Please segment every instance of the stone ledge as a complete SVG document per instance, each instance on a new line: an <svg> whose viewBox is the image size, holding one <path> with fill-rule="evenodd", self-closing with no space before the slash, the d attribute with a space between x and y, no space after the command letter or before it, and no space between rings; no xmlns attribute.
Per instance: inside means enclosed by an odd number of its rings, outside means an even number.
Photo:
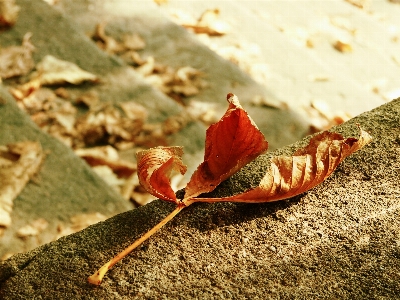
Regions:
<svg viewBox="0 0 400 300"><path fill-rule="evenodd" d="M60 239L28 253L15 256L0 264L0 299L29 299L41 297L45 299L133 299L190 299L197 298L258 299L275 298L290 299L333 299L397 298L400 290L400 193L398 179L400 175L400 98L333 128L347 136L357 136L357 122L375 138L370 144L345 160L325 182L308 192L285 201L262 204L237 204L231 203L195 204L185 210L159 232L110 270L100 288L89 285L86 279L105 262L149 229L174 208L173 204L155 201L141 208L121 214L77 233ZM241 185L236 183L259 175L257 170L262 171L267 156L263 156L234 176L226 183L232 192L239 192ZM304 140L275 152L289 152L301 145ZM215 191L215 195L227 192L225 188Z"/></svg>

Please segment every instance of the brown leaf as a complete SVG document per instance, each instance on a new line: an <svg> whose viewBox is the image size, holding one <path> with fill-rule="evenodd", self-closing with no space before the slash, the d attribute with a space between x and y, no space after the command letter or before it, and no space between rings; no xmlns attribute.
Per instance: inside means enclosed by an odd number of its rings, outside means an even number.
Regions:
<svg viewBox="0 0 400 300"><path fill-rule="evenodd" d="M1 1L0 2L0 26L4 26L8 27L14 25L17 19L20 8L19 6L15 4L15 0L3 0Z"/></svg>
<svg viewBox="0 0 400 300"><path fill-rule="evenodd" d="M223 180L234 174L242 167L267 149L268 145L261 133L240 105L236 95L228 94L229 107L222 119L207 130L206 138L205 159L192 176L185 190L185 195L182 201L177 199L171 187L171 171L176 170L184 174L186 169L181 160L183 152L181 147L160 147L142 151L137 153L138 173L140 183L144 189L153 195L162 199L176 203L177 207L154 227L106 263L92 275L88 278L88 282L95 285L100 285L104 276L109 269L141 244L176 216L181 210L195 202L218 202L223 201L257 203L272 201L288 198L301 193L320 183L333 172L336 167L344 158L366 145L371 139L367 132L362 131L359 140L352 138L344 139L341 135L336 133L324 132L313 137L310 141L308 146L299 150L292 156L272 157L270 169L260 182L259 186L244 193L230 197L220 198L193 198L200 194L212 191Z"/></svg>
<svg viewBox="0 0 400 300"><path fill-rule="evenodd" d="M8 145L6 146L0 146L0 222L0 226L7 227L11 224L11 216L13 201L23 189L28 182L38 170L44 158L44 154L40 144L36 142L27 141Z"/></svg>
<svg viewBox="0 0 400 300"><path fill-rule="evenodd" d="M93 34L92 39L97 42L97 45L101 48L107 52L112 54L121 52L125 50L125 47L111 36L106 35L105 30L106 24L108 23L104 22L96 25L95 33Z"/></svg>
<svg viewBox="0 0 400 300"><path fill-rule="evenodd" d="M227 99L229 103L228 109L220 121L210 126L207 131L206 135L205 152L204 161L193 174L185 190L185 198L191 198L203 193L209 192L215 189L216 186L235 173L245 165L267 150L268 144L264 137L247 113L241 106L236 96L232 94L228 94Z"/></svg>
<svg viewBox="0 0 400 300"><path fill-rule="evenodd" d="M119 177L129 178L136 170L136 165L130 162L120 159L117 150L108 144L107 146L103 146L84 149L79 149L75 150L75 154L84 159L89 165L93 167L98 166L107 166Z"/></svg>
<svg viewBox="0 0 400 300"><path fill-rule="evenodd" d="M338 40L338 41L335 42L335 44L333 44L333 47L338 51L344 53L349 53L353 51L353 49L351 45L349 44Z"/></svg>
<svg viewBox="0 0 400 300"><path fill-rule="evenodd" d="M176 197L174 192L171 187L171 179L172 171L178 171L183 175L187 169L185 165L182 162L181 158L183 154L182 147L157 147L141 151L137 153L138 169L138 175L140 184L152 195L165 200L177 203L178 205L179 201Z"/></svg>
<svg viewBox="0 0 400 300"><path fill-rule="evenodd" d="M262 179L258 187L243 193L229 197L221 198L199 198L191 199L188 204L195 202L218 202L222 201L233 202L261 203L275 201L289 198L304 192L319 184L326 179L347 156L360 149L371 141L371 136L366 132L360 129L360 135L359 139L351 138L344 139L342 135L326 131L314 136L310 141L308 146L295 152L292 156L279 156L271 158L271 166L269 170Z"/></svg>
<svg viewBox="0 0 400 300"><path fill-rule="evenodd" d="M32 70L34 66L34 62L32 57L32 53L35 48L30 41L31 35L32 34L28 33L24 36L23 41L21 46L13 46L5 48L0 51L0 77L4 79L28 74Z"/></svg>
<svg viewBox="0 0 400 300"><path fill-rule="evenodd" d="M128 34L123 37L123 46L126 48L123 50L140 50L145 48L146 44L144 40L141 36L136 33L132 34Z"/></svg>
<svg viewBox="0 0 400 300"><path fill-rule="evenodd" d="M24 238L30 236L36 236L40 234L41 232L47 228L49 224L45 219L41 218L39 218L24 226L18 229L17 234L18 238Z"/></svg>
<svg viewBox="0 0 400 300"><path fill-rule="evenodd" d="M204 12L201 16L196 24L192 25L193 24L183 24L184 27L192 30L196 33L201 34L207 34L211 36L219 36L224 35L229 32L230 28L229 24L224 21L220 19L220 13L219 9L209 9Z"/></svg>
<svg viewBox="0 0 400 300"><path fill-rule="evenodd" d="M50 55L46 55L40 63L38 63L36 67L37 71L33 76L35 78L39 78L42 85L55 85L68 83L77 85L82 83L86 81L94 82L98 82L98 77L93 74L83 70L73 63L61 60Z"/></svg>

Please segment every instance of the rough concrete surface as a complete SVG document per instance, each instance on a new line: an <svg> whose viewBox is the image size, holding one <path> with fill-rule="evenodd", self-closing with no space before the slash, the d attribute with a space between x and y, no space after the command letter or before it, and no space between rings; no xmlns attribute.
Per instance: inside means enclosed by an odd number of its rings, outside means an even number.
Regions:
<svg viewBox="0 0 400 300"><path fill-rule="evenodd" d="M86 280L96 269L146 231L172 210L174 205L159 200L138 209L124 213L24 254L15 255L0 265L1 299L240 299L396 299L400 292L400 192L398 183L400 163L400 98L371 111L363 114L333 129L347 136L357 136L357 123L374 137L371 143L345 160L327 180L312 190L289 200L264 204L243 204L225 203L192 205L111 270L100 287L91 286ZM288 153L305 144L304 140L270 154L261 156L232 177L212 194L219 196L240 192L257 181L268 166L268 155Z"/></svg>

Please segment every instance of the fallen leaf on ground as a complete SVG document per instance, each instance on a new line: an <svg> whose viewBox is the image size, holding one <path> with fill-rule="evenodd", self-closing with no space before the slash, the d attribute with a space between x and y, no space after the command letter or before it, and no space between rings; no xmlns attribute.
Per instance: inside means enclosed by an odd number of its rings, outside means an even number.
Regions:
<svg viewBox="0 0 400 300"><path fill-rule="evenodd" d="M75 153L86 161L99 176L109 185L119 192L125 200L130 200L135 189L139 184L136 173L136 164L120 159L119 155L116 149L110 146L105 146L101 147L97 147L84 149L79 149L75 150Z"/></svg>
<svg viewBox="0 0 400 300"><path fill-rule="evenodd" d="M11 46L0 50L0 78L5 79L17 76L26 75L32 70L34 66L34 62L32 57L32 53L35 48L30 41L31 35L30 33L25 34L25 35L21 46Z"/></svg>
<svg viewBox="0 0 400 300"><path fill-rule="evenodd" d="M121 42L105 33L105 28L107 23L103 22L96 25L95 31L91 38L95 41L100 48L109 53L114 54L118 54L129 51L134 50L134 51L144 49L146 45L145 41L139 34L135 33L129 34L125 34Z"/></svg>
<svg viewBox="0 0 400 300"><path fill-rule="evenodd" d="M343 42L338 40L333 45L334 48L338 51L344 53L349 53L353 51L353 50L352 46L348 43Z"/></svg>
<svg viewBox="0 0 400 300"><path fill-rule="evenodd" d="M308 76L308 80L312 82L325 82L330 80L330 77L327 75L319 75L311 74Z"/></svg>
<svg viewBox="0 0 400 300"><path fill-rule="evenodd" d="M370 6L371 0L344 0L347 2L359 8L367 10Z"/></svg>
<svg viewBox="0 0 400 300"><path fill-rule="evenodd" d="M205 88L209 85L201 78L205 75L201 71L189 66L182 67L177 69L156 63L154 57L149 56L144 63L134 69L143 76L147 82L178 102L183 104L182 97L188 97L193 96L199 93L201 89Z"/></svg>
<svg viewBox="0 0 400 300"><path fill-rule="evenodd" d="M216 103L212 103L201 101L191 100L187 106L185 108L186 112L190 117L190 118L194 120L198 120L209 126L210 125L217 122L218 120L216 109Z"/></svg>
<svg viewBox="0 0 400 300"><path fill-rule="evenodd" d="M37 173L44 158L44 154L40 144L36 142L27 141L8 145L6 146L0 146L0 227L7 227L11 225L11 214L13 205L13 201L23 189L33 175Z"/></svg>
<svg viewBox="0 0 400 300"><path fill-rule="evenodd" d="M123 50L140 50L145 48L146 44L145 40L138 34L136 33L132 33L134 34L127 34L123 36L123 41L122 43L125 49Z"/></svg>
<svg viewBox="0 0 400 300"><path fill-rule="evenodd" d="M88 108L94 108L100 101L97 91L89 91L77 97L76 102L78 105L82 104Z"/></svg>
<svg viewBox="0 0 400 300"><path fill-rule="evenodd" d="M162 199L173 202L178 203L179 201L176 197L174 192L171 187L171 177L173 170L183 174L186 172L187 168L182 162L181 158L183 154L182 147L158 147L147 150L144 150L137 153L138 169L138 175L140 184L151 194Z"/></svg>
<svg viewBox="0 0 400 300"><path fill-rule="evenodd" d="M115 54L121 52L125 50L125 48L122 44L112 37L107 35L105 32L105 28L107 24L107 23L103 22L96 25L95 33L92 35L92 39L96 42L99 47L109 53Z"/></svg>
<svg viewBox="0 0 400 300"><path fill-rule="evenodd" d="M251 99L251 103L256 106L262 106L280 109L288 109L288 107L287 103L277 100L273 98L272 99L270 98L264 97L260 95L256 95Z"/></svg>
<svg viewBox="0 0 400 300"><path fill-rule="evenodd" d="M75 154L84 159L89 165L93 167L100 166L106 166L110 168L118 177L122 177L127 178L136 172L136 165L130 162L120 159L119 155L116 149L109 145L107 146L103 146L83 149L79 149L75 150Z"/></svg>
<svg viewBox="0 0 400 300"><path fill-rule="evenodd" d="M152 0L158 5L167 4L168 2L168 0Z"/></svg>
<svg viewBox="0 0 400 300"><path fill-rule="evenodd" d="M322 100L313 100L310 104L310 106L305 108L304 109L308 117L310 125L309 124L311 134L319 132L324 130L328 130L332 127L343 123L351 118L350 114L342 111L333 111L331 107L330 107L328 103Z"/></svg>
<svg viewBox="0 0 400 300"><path fill-rule="evenodd" d="M61 60L50 55L46 55L42 60L42 61L37 64L36 69L37 70L32 76L35 80L37 77L40 81L41 85L56 85L68 83L77 85L82 83L86 81L93 82L98 82L98 77L93 74L83 70L73 63L66 61Z"/></svg>
<svg viewBox="0 0 400 300"><path fill-rule="evenodd" d="M280 200L292 197L306 191L320 183L332 173L341 161L354 152L360 149L371 141L371 136L360 128L360 139L350 138L344 139L342 135L325 131L313 137L305 148L297 150L292 156L279 156L271 158L271 167L266 173L257 187L231 197L217 198L195 198L201 194L213 191L220 183L238 171L248 163L267 150L268 144L259 130L241 106L236 96L232 94L228 94L227 98L229 106L224 116L216 123L210 126L206 134L205 153L204 160L195 171L185 189L183 200L177 198L171 186L172 171L177 171L184 175L186 168L181 159L183 154L182 147L159 147L137 152L138 175L140 183L149 193L163 200L176 203L177 207L159 223L128 247L114 257L88 278L89 283L99 285L108 270L171 220L184 208L196 202L217 202L222 201L256 203L260 203Z"/></svg>
<svg viewBox="0 0 400 300"><path fill-rule="evenodd" d="M218 202L222 201L235 202L258 203L274 201L285 199L298 195L310 189L319 184L326 179L347 156L360 149L371 141L369 134L360 129L360 136L358 139L352 138L344 139L342 135L326 131L316 135L310 140L309 145L302 149L297 150L292 156L280 156L271 158L271 167L262 179L258 187L243 193L229 197L221 198L198 198L190 200L193 202Z"/></svg>
<svg viewBox="0 0 400 300"><path fill-rule="evenodd" d="M134 70L143 76L147 82L178 102L184 104L182 98L193 96L199 93L201 90L209 85L201 78L205 75L195 68L188 66L179 68L175 68L158 63L152 55L142 59L137 51L145 48L146 44L145 40L137 33L127 34L123 36L123 41L120 42L105 33L105 22L97 25L96 30L92 37L97 43L100 48L110 53L117 54L126 62L136 69Z"/></svg>
<svg viewBox="0 0 400 300"><path fill-rule="evenodd" d="M49 223L44 219L42 218L38 218L40 219L35 220L28 224L20 228L17 232L17 236L20 238L24 238L30 236L35 236L39 235L42 231L46 229Z"/></svg>
<svg viewBox="0 0 400 300"><path fill-rule="evenodd" d="M183 24L182 26L191 30L198 34L207 34L211 36L219 36L224 35L230 31L230 27L228 23L222 20L221 21L220 13L219 9L208 9L201 15L196 24Z"/></svg>
<svg viewBox="0 0 400 300"><path fill-rule="evenodd" d="M0 26L3 26L7 27L12 26L16 23L19 11L20 11L20 7L19 6L15 4L15 0L3 0L1 1L0 2Z"/></svg>
<svg viewBox="0 0 400 300"><path fill-rule="evenodd" d="M220 121L212 125L207 129L206 136L204 161L193 174L185 190L185 198L194 197L202 193L206 193L212 191L223 181L235 173L245 165L267 150L268 143L253 121L241 106L236 96L232 94L228 94L227 98L229 106L225 114Z"/></svg>

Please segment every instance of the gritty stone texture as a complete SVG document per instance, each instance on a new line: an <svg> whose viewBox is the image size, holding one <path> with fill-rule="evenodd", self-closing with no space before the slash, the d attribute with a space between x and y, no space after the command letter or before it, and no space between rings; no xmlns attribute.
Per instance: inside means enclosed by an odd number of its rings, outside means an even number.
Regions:
<svg viewBox="0 0 400 300"><path fill-rule="evenodd" d="M400 192L399 188L400 114L400 98L331 129L342 133L346 136L358 136L357 123L374 137L371 143L345 160L325 182L311 190L288 200L262 204L237 204L233 203L193 204L112 269L99 287L92 286L85 281L95 270L153 226L173 209L175 205L158 200L138 209L123 213L75 234L65 237L24 254L16 255L0 265L1 299L220 299L396 299L400 292ZM260 157L222 184L213 194L219 196L238 192L254 184L268 166L268 154ZM295 149L305 144L304 140L270 154L290 153Z"/></svg>

